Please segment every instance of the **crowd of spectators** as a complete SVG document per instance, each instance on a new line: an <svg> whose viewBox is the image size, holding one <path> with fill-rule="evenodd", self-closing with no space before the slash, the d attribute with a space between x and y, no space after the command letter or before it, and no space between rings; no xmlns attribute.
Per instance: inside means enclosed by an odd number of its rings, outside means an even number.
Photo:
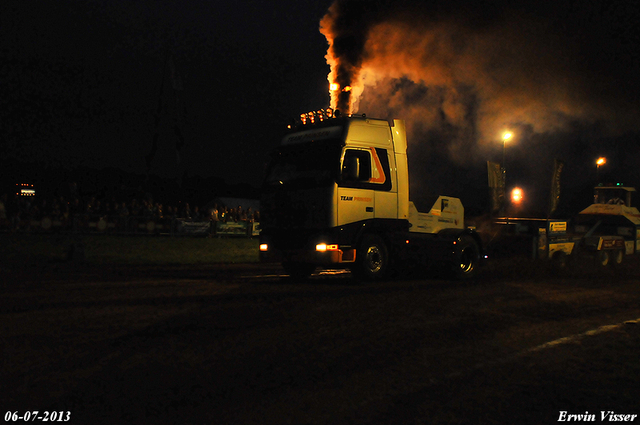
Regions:
<svg viewBox="0 0 640 425"><path fill-rule="evenodd" d="M0 198L0 229L16 231L27 230L34 226L40 226L41 221L46 220L58 227L76 230L93 222L102 221L112 223L112 227L123 230L151 221L174 226L176 221L199 222L259 222L259 212L250 208L244 209L240 206L231 208L215 204L204 206L191 205L185 201L172 205L154 201L150 196L139 198L133 197L127 200L107 199L90 196L85 199L79 196L61 196L53 197L8 195L4 193Z"/></svg>

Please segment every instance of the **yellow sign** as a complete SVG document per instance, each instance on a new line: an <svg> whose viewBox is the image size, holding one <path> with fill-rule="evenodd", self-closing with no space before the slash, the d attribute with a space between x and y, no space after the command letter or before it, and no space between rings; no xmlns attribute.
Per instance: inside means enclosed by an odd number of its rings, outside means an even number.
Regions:
<svg viewBox="0 0 640 425"><path fill-rule="evenodd" d="M550 222L549 224L551 233L562 233L566 232L567 228L567 223L565 222Z"/></svg>
<svg viewBox="0 0 640 425"><path fill-rule="evenodd" d="M552 257L553 253L560 251L570 255L573 250L575 243L573 242L564 242L566 243L561 243L549 244L549 257Z"/></svg>

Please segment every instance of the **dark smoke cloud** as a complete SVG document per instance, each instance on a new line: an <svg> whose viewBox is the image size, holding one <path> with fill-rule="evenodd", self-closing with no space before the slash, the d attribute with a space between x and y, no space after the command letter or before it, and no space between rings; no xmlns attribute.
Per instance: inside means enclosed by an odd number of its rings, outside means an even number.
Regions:
<svg viewBox="0 0 640 425"><path fill-rule="evenodd" d="M337 82L355 88L339 99L340 104L349 103L352 112L365 112L371 116L405 118L414 134L437 134L445 141L449 156L464 163L476 158L499 140L502 131L507 128L523 131L521 136L569 131L579 125L592 126L596 124L604 133L612 135L640 129L638 117L640 101L640 31L636 25L640 16L640 3L633 1L462 1L354 1L338 0L331 7L321 24L321 30L331 44L327 57Z"/></svg>
<svg viewBox="0 0 640 425"><path fill-rule="evenodd" d="M372 1L336 1L329 9L321 24L321 31L327 38L330 44L327 59L332 65L332 74L329 78L332 83L338 83L340 88L349 87L358 78L362 66L364 51L370 28L380 20L380 2ZM349 113L351 103L352 91L342 91L333 95L336 99L332 99L333 107Z"/></svg>

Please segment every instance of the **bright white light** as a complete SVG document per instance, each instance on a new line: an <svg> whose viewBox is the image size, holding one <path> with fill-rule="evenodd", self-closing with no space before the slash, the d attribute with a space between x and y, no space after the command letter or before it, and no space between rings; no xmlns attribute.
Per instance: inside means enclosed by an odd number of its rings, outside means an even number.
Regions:
<svg viewBox="0 0 640 425"><path fill-rule="evenodd" d="M320 252L331 251L338 251L339 249L338 245L336 244L331 244L327 245L326 243L321 243L316 245L316 251Z"/></svg>
<svg viewBox="0 0 640 425"><path fill-rule="evenodd" d="M516 187L512 190L511 195L512 202L516 204L520 204L523 200L523 194L524 196L522 189Z"/></svg>

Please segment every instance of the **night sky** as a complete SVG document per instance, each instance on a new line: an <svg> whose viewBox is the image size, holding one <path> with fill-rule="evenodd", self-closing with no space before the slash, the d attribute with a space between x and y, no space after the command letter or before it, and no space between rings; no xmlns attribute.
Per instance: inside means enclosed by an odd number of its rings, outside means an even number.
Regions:
<svg viewBox="0 0 640 425"><path fill-rule="evenodd" d="M259 186L268 155L288 121L302 112L329 106L327 50L328 42L319 28L337 38L344 59L349 61L352 83L358 90L352 111L382 118L404 118L408 122L413 198L447 194L481 203L486 190L486 160L502 161L501 131L508 128L516 135L506 151L509 182L523 186L530 199L547 199L554 158L565 160L566 188L574 192L595 180L595 160L599 155L609 158L602 174L631 185L640 184L638 149L640 129L640 7L635 1L538 1L534 2L478 1L260 1L82 1L60 0L33 3L10 1L0 5L0 148L1 160L51 167L115 167L124 171L172 178L187 175L213 176Z"/></svg>
<svg viewBox="0 0 640 425"><path fill-rule="evenodd" d="M277 144L276 132L303 109L328 103L326 76L329 72L325 60L326 40L318 30L319 22L330 2L316 2L312 7L304 2L222 1L140 1L100 0L96 1L46 0L35 5L17 1L3 2L0 11L0 73L2 81L1 114L2 155L15 159L63 166L118 167L131 172L146 173L149 158L150 172L169 177L182 174L219 175L229 181L240 181L260 185L267 151ZM158 133L157 153L150 159L154 136ZM179 163L176 154L176 144L181 145ZM174 130L178 125L183 142Z"/></svg>

